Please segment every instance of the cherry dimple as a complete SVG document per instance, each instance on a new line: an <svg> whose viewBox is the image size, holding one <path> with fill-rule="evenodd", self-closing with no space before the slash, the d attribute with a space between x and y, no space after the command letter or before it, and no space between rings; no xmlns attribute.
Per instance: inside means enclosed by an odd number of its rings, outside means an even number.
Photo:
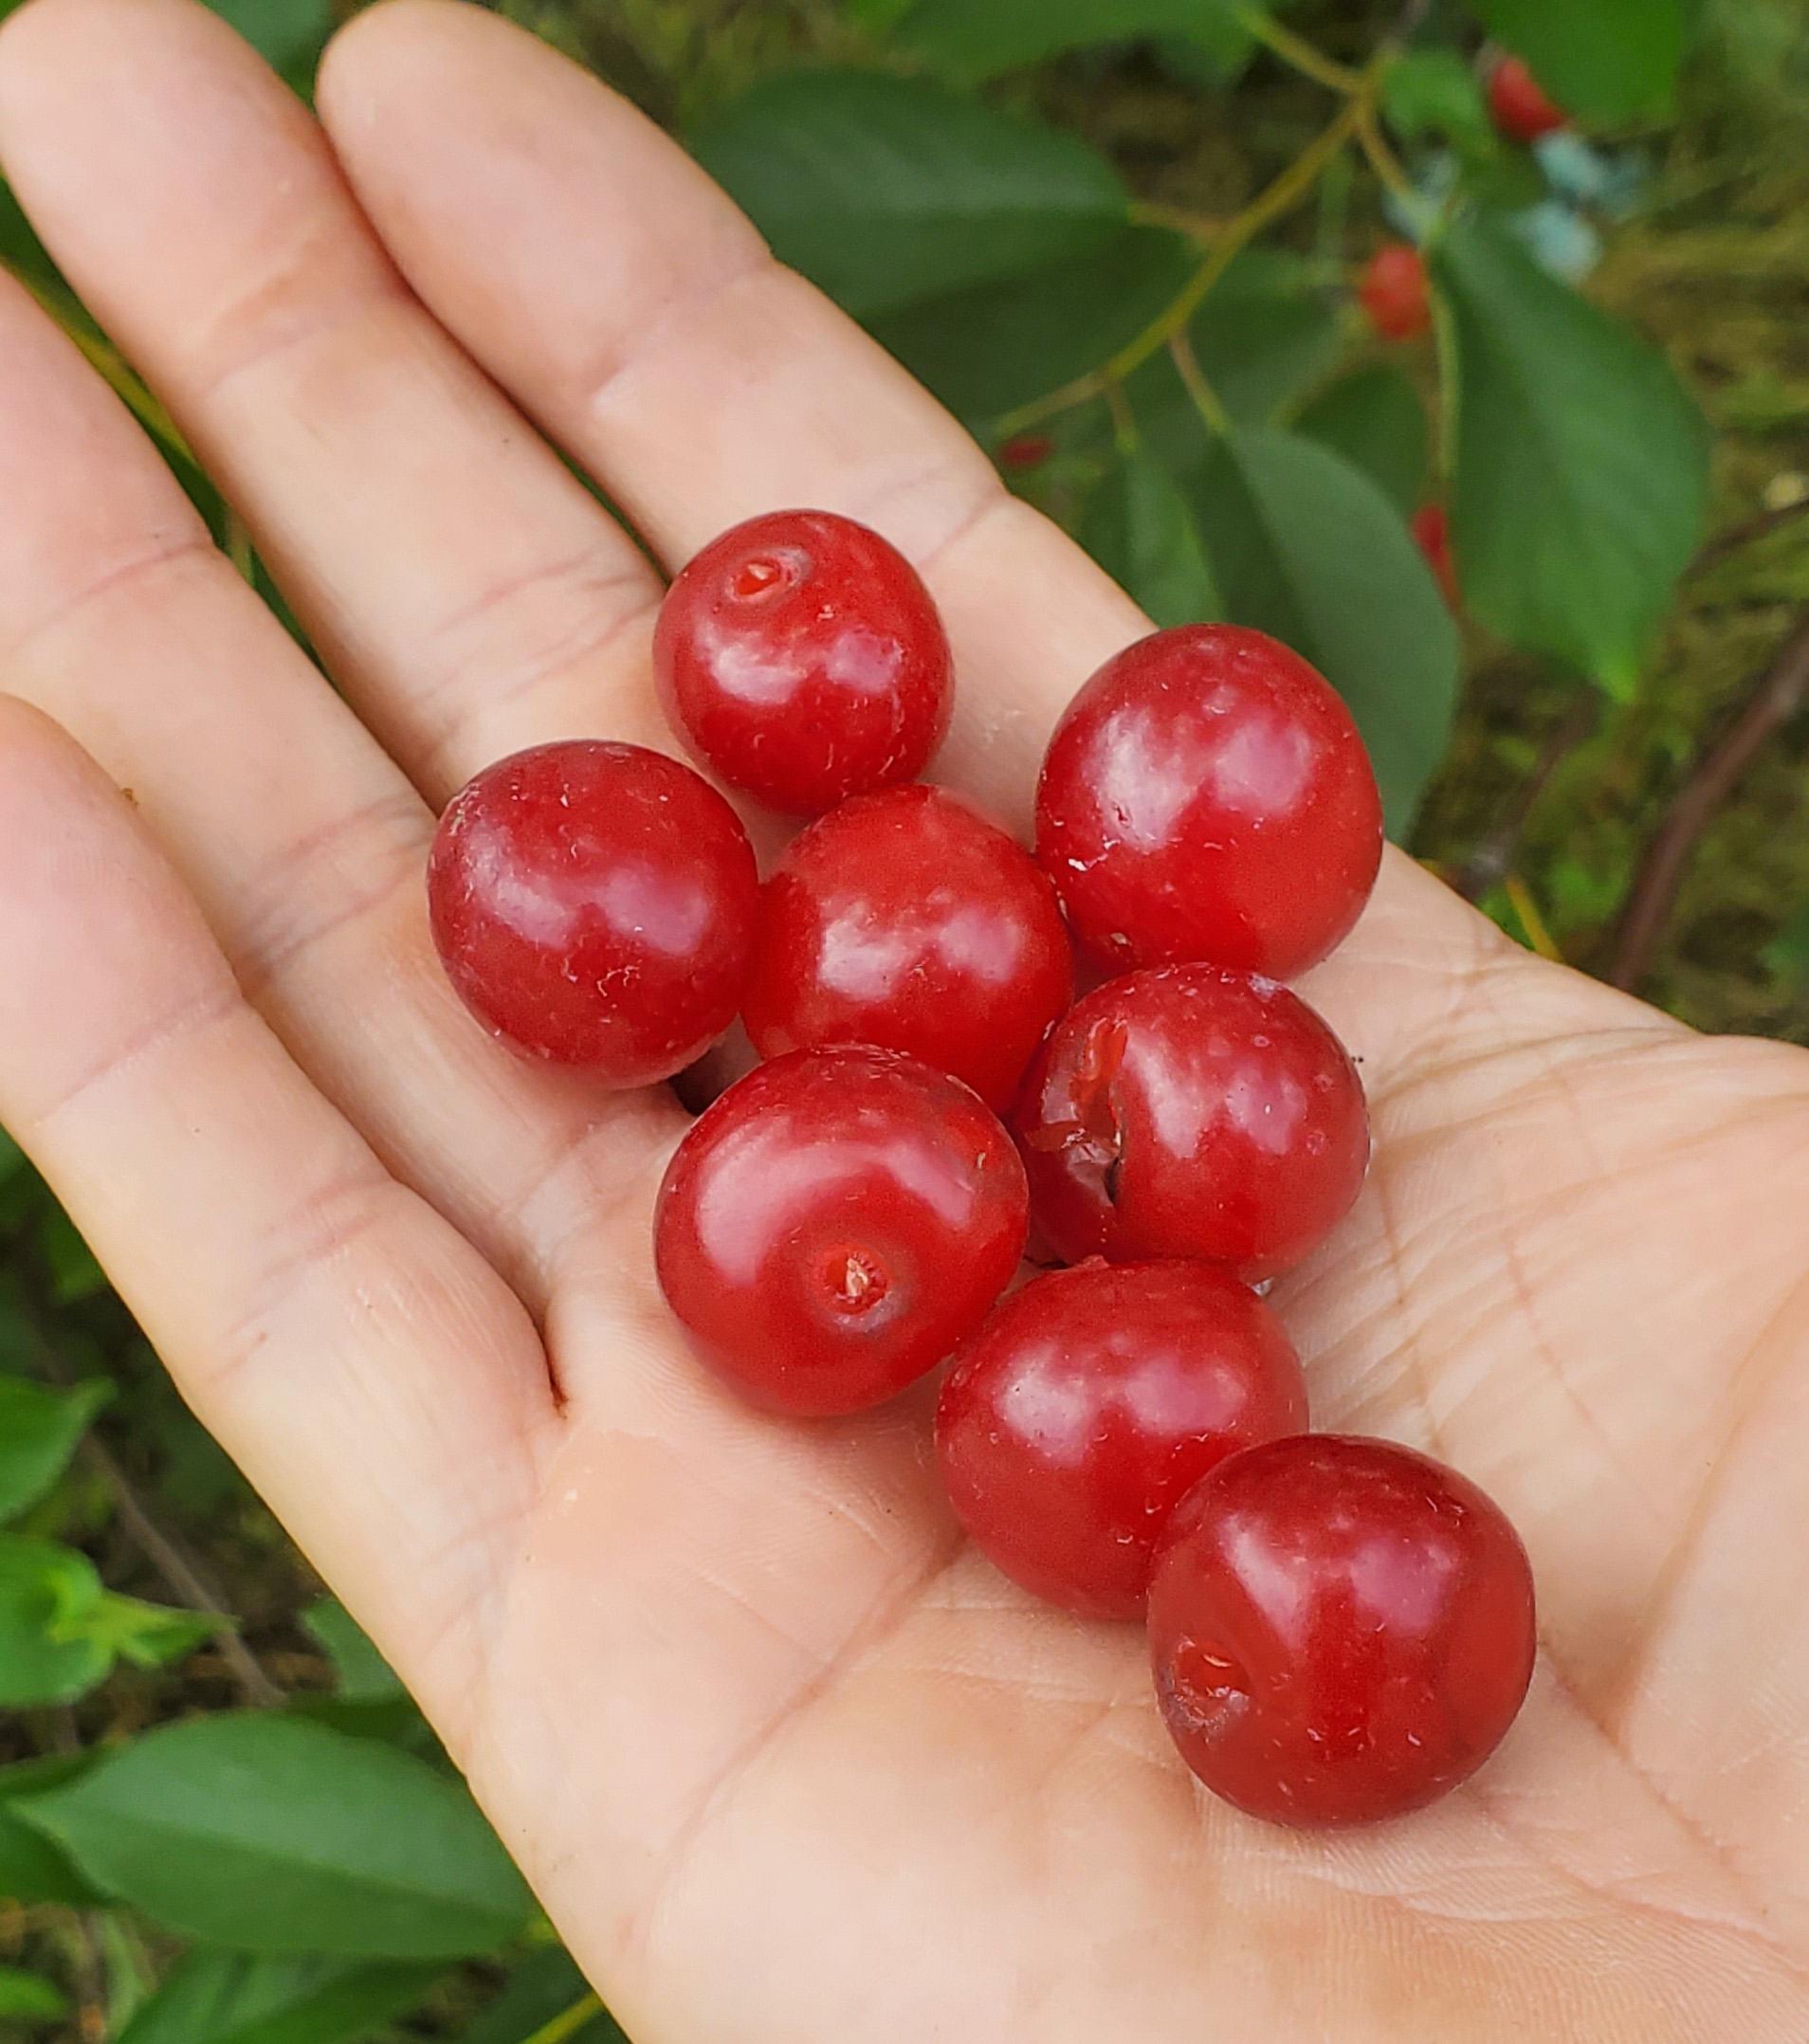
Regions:
<svg viewBox="0 0 1809 2044"><path fill-rule="evenodd" d="M897 1052L853 1046L793 1053L761 1066L728 1088L698 1121L676 1151L661 1187L655 1219L655 1264L663 1292L700 1357L751 1400L796 1414L829 1416L884 1402L942 1360L984 1314L1015 1271L1027 1237L1028 1199L1023 1173L1002 1126L970 1089Z"/></svg>
<svg viewBox="0 0 1809 2044"><path fill-rule="evenodd" d="M700 759L730 786L786 814L816 815L853 794L911 780L922 771L947 730L954 675L946 635L930 594L909 563L881 536L852 520L821 510L770 512L734 528L703 549L676 578L661 609L654 634L654 675L668 720Z"/></svg>
<svg viewBox="0 0 1809 2044"><path fill-rule="evenodd" d="M789 588L800 578L799 565L795 555L756 555L740 565L730 576L728 586L734 596L743 602L754 603Z"/></svg>

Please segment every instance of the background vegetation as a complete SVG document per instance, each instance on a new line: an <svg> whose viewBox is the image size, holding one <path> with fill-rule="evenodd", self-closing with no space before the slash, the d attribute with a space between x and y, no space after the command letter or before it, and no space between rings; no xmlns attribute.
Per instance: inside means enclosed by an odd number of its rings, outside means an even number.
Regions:
<svg viewBox="0 0 1809 2044"><path fill-rule="evenodd" d="M512 10L689 137L776 240L925 376L997 451L1011 482L1077 531L1160 618L1229 613L1278 629L1321 661L1357 706L1383 768L1397 833L1526 942L1639 989L1700 1027L1809 1035L1809 9L1802 0L1491 0L1296 6L1256 18L1221 0L519 0ZM619 2036L556 1944L395 1682L185 1412L81 1242L17 1152L0 1155L0 2035L153 2044L324 2044L386 2036L542 2044ZM70 297L0 185L0 258L27 280L131 401L248 575L263 571L158 409ZM1354 280L1383 239L1425 240L1440 304L1434 336L1385 345L1355 307ZM1495 136L1481 95L1493 38L1528 55L1578 125L1529 153ZM219 0L302 91L332 23L327 0ZM1434 501L1450 510L1461 598L1455 622L1407 531L1410 515Z"/></svg>

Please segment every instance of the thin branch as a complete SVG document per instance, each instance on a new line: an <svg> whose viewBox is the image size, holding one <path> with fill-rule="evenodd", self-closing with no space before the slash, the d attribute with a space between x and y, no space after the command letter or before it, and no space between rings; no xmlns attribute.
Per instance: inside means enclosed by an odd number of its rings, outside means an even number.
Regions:
<svg viewBox="0 0 1809 2044"><path fill-rule="evenodd" d="M1359 103L1360 116L1357 132L1360 146L1379 180L1395 198L1404 203L1412 202L1416 195L1413 181L1384 137L1373 96L1365 95Z"/></svg>
<svg viewBox="0 0 1809 2044"><path fill-rule="evenodd" d="M1247 32L1285 64L1333 92L1348 95L1367 89L1365 76L1327 57L1312 43L1291 31L1261 9L1240 9L1237 19Z"/></svg>
<svg viewBox="0 0 1809 2044"><path fill-rule="evenodd" d="M1809 608L1805 608L1780 653L1719 739L1701 756L1652 842L1636 874L1620 921L1607 979L1618 988L1635 989L1645 980L1697 842L1767 744L1809 700Z"/></svg>
<svg viewBox="0 0 1809 2044"><path fill-rule="evenodd" d="M110 1487L120 1523L179 1606L228 1621L214 1643L242 1694L253 1706L272 1707L284 1702L284 1691L272 1680L231 1624L226 1602L175 1538L158 1525L127 1472L102 1443L90 1434L82 1444L81 1454Z"/></svg>
<svg viewBox="0 0 1809 2044"><path fill-rule="evenodd" d="M1109 383L1122 381L1182 330L1240 251L1261 232L1285 215L1312 191L1327 166L1355 137L1365 95L1355 96L1300 156L1230 222L1207 259L1160 315L1105 363L1041 397L1022 405L995 423L994 432L1003 440L1077 405L1101 397Z"/></svg>
<svg viewBox="0 0 1809 2044"><path fill-rule="evenodd" d="M186 1609L228 1621L215 1644L244 1698L252 1705L268 1707L285 1702L285 1692L274 1682L231 1625L230 1607L175 1537L160 1526L127 1472L100 1439L91 1433L82 1438L79 1453L110 1487L121 1524L177 1604ZM36 1357L46 1378L66 1384L71 1376L35 1305L30 1306L25 1320Z"/></svg>
<svg viewBox="0 0 1809 2044"><path fill-rule="evenodd" d="M1707 542L1686 570L1687 577L1696 576L1754 543L1809 515L1809 495L1799 502L1762 513L1732 527Z"/></svg>
<svg viewBox="0 0 1809 2044"><path fill-rule="evenodd" d="M1129 210L1131 224L1170 228L1202 244L1210 244L1224 232L1229 223L1227 217L1207 215L1195 210L1155 200L1134 200Z"/></svg>
<svg viewBox="0 0 1809 2044"><path fill-rule="evenodd" d="M1222 401L1204 374L1189 330L1183 329L1170 337L1168 347L1178 374L1208 429L1215 434L1226 435L1232 430L1232 422Z"/></svg>
<svg viewBox="0 0 1809 2044"><path fill-rule="evenodd" d="M564 2044L603 2012L603 2004L597 1996L592 1992L555 2017L526 2040L526 2044Z"/></svg>
<svg viewBox="0 0 1809 2044"><path fill-rule="evenodd" d="M1599 698L1594 690L1581 691L1542 749L1534 764L1505 811L1494 830L1475 846L1456 876L1456 890L1472 903L1502 883L1516 864L1519 842L1543 794L1564 758L1592 732L1599 716Z"/></svg>

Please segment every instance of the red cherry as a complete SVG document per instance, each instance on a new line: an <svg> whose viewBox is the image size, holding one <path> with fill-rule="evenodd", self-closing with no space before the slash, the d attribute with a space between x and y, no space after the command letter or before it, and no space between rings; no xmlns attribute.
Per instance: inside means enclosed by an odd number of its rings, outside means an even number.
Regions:
<svg viewBox="0 0 1809 2044"><path fill-rule="evenodd" d="M1528 144L1568 125L1568 115L1549 99L1526 62L1512 56L1503 58L1493 68L1489 81L1489 102L1497 129L1512 139Z"/></svg>
<svg viewBox="0 0 1809 2044"><path fill-rule="evenodd" d="M999 465L1008 471L1022 472L1036 468L1044 464L1053 451L1053 442L1050 435L1027 432L1011 437L999 447Z"/></svg>
<svg viewBox="0 0 1809 2044"><path fill-rule="evenodd" d="M454 989L493 1035L524 1056L586 1067L607 1085L624 1088L667 1078L696 1058L734 1019L751 961L758 907L758 876L746 834L728 804L687 766L630 744L578 739L530 748L484 770L455 796L441 819L427 871L433 940Z"/></svg>
<svg viewBox="0 0 1809 2044"><path fill-rule="evenodd" d="M952 703L952 655L933 599L909 563L885 538L850 520L824 511L794 510L766 514L736 526L704 548L676 578L661 609L654 636L654 671L666 715L698 757L731 786L787 814L818 814L849 796L915 778L946 733Z"/></svg>
<svg viewBox="0 0 1809 2044"><path fill-rule="evenodd" d="M1453 1469L1392 1443L1343 1436L1297 1436L1252 1448L1225 1461L1177 1507L1156 1565L1147 1612L1157 1698L1187 1766L1214 1792L1257 1817L1300 1826L1380 1820L1428 1804L1471 1776L1495 1749L1517 1715L1528 1686L1535 1653L1534 1593L1528 1559L1510 1523L1489 1496Z"/></svg>
<svg viewBox="0 0 1809 2044"><path fill-rule="evenodd" d="M1046 755L1036 802L1036 855L1060 893L1078 939L1104 963L1116 969L1197 959L1288 979L1326 955L1354 924L1379 871L1383 834L1380 795L1362 741L1341 698L1312 667L1275 640L1245 628L1209 624L1156 632L1108 661L1082 689L1060 721Z"/></svg>
<svg viewBox="0 0 1809 2044"><path fill-rule="evenodd" d="M1285 988L1202 965L1149 971L1106 984L1080 1001L1051 1033L1028 1076L1012 1122L1027 1166L1036 1228L1057 1256L1070 1264L1099 1253L1118 1263L1154 1257L1194 1258L1223 1265L1251 1283L1293 1267L1328 1234L1356 1200L1368 1164L1369 1136L1362 1087L1348 1055L1325 1021Z"/></svg>
<svg viewBox="0 0 1809 2044"><path fill-rule="evenodd" d="M1397 243L1385 245L1371 261L1360 278L1358 296L1372 327L1384 339L1402 342L1417 338L1432 327L1432 311L1426 270L1419 251L1405 244Z"/></svg>
<svg viewBox="0 0 1809 2044"><path fill-rule="evenodd" d="M1462 606L1452 546L1448 513L1442 503L1429 502L1416 512L1411 521L1412 533L1450 606L1455 611Z"/></svg>
<svg viewBox="0 0 1809 2044"><path fill-rule="evenodd" d="M1052 888L1031 858L1011 838L940 789L919 785L852 799L812 825L794 841L766 885L760 939L743 1012L754 1042L765 1056L837 1042L865 1042L903 1050L971 1086L996 1110L1009 1106L1032 1054L1072 995L1072 953Z"/></svg>
<svg viewBox="0 0 1809 2044"><path fill-rule="evenodd" d="M1087 1615L1129 1618L1142 1613L1159 1538L1179 1497L1230 1452L1306 1426L1306 1390L1298 1359L1277 1317L1249 1288L1208 1266L1179 1262L1115 1267L1095 1263L1040 1277L1003 1302L969 1341L942 1388L936 1417L937 1453L954 1507L974 1541L1002 1570L1033 1594Z"/></svg>
<svg viewBox="0 0 1809 2044"><path fill-rule="evenodd" d="M1017 1268L1027 1234L1027 1195L1023 1172L998 1122L966 1087L903 1055L866 1046L792 1054L759 1068L725 1091L686 1134L666 1173L655 1215L655 1260L661 1288L700 1355L749 1399L790 1414L829 1416L882 1403L946 1358L978 1323Z"/></svg>

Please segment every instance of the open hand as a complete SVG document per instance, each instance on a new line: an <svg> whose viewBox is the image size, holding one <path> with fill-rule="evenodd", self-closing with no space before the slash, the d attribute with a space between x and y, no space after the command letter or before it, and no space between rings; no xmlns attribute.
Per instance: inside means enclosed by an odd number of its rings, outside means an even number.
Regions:
<svg viewBox="0 0 1809 2044"><path fill-rule="evenodd" d="M0 1113L63 1196L193 1402L414 1688L575 1950L642 2044L1140 2044L1706 2039L1800 2044L1809 2022L1809 1055L1775 1045L1713 1042L1515 947L1398 854L1354 939L1305 987L1365 1063L1380 1146L1367 1193L1330 1248L1277 1293L1308 1363L1317 1422L1429 1445L1492 1490L1524 1530L1542 1583L1544 1653L1524 1720L1485 1773L1437 1811L1368 1834L1302 1836L1252 1823L1197 1793L1157 1723L1140 1634L1036 1609L960 1542L935 1492L921 1408L808 1427L743 1411L685 1355L651 1284L649 1207L684 1115L668 1093L617 1099L508 1059L456 1007L427 941L421 873L435 810L473 770L523 744L585 732L663 742L648 674L657 573L546 444L568 450L670 570L728 522L777 504L823 504L876 524L916 558L950 620L964 694L941 775L1019 823L1047 726L1087 671L1144 628L1132 608L879 350L791 274L668 139L518 29L438 0L392 0L340 38L319 93L325 132L215 19L183 0L33 0L0 34L0 159L49 246L235 503L331 672L337 695L233 571L128 414L23 291L0 279Z"/></svg>

